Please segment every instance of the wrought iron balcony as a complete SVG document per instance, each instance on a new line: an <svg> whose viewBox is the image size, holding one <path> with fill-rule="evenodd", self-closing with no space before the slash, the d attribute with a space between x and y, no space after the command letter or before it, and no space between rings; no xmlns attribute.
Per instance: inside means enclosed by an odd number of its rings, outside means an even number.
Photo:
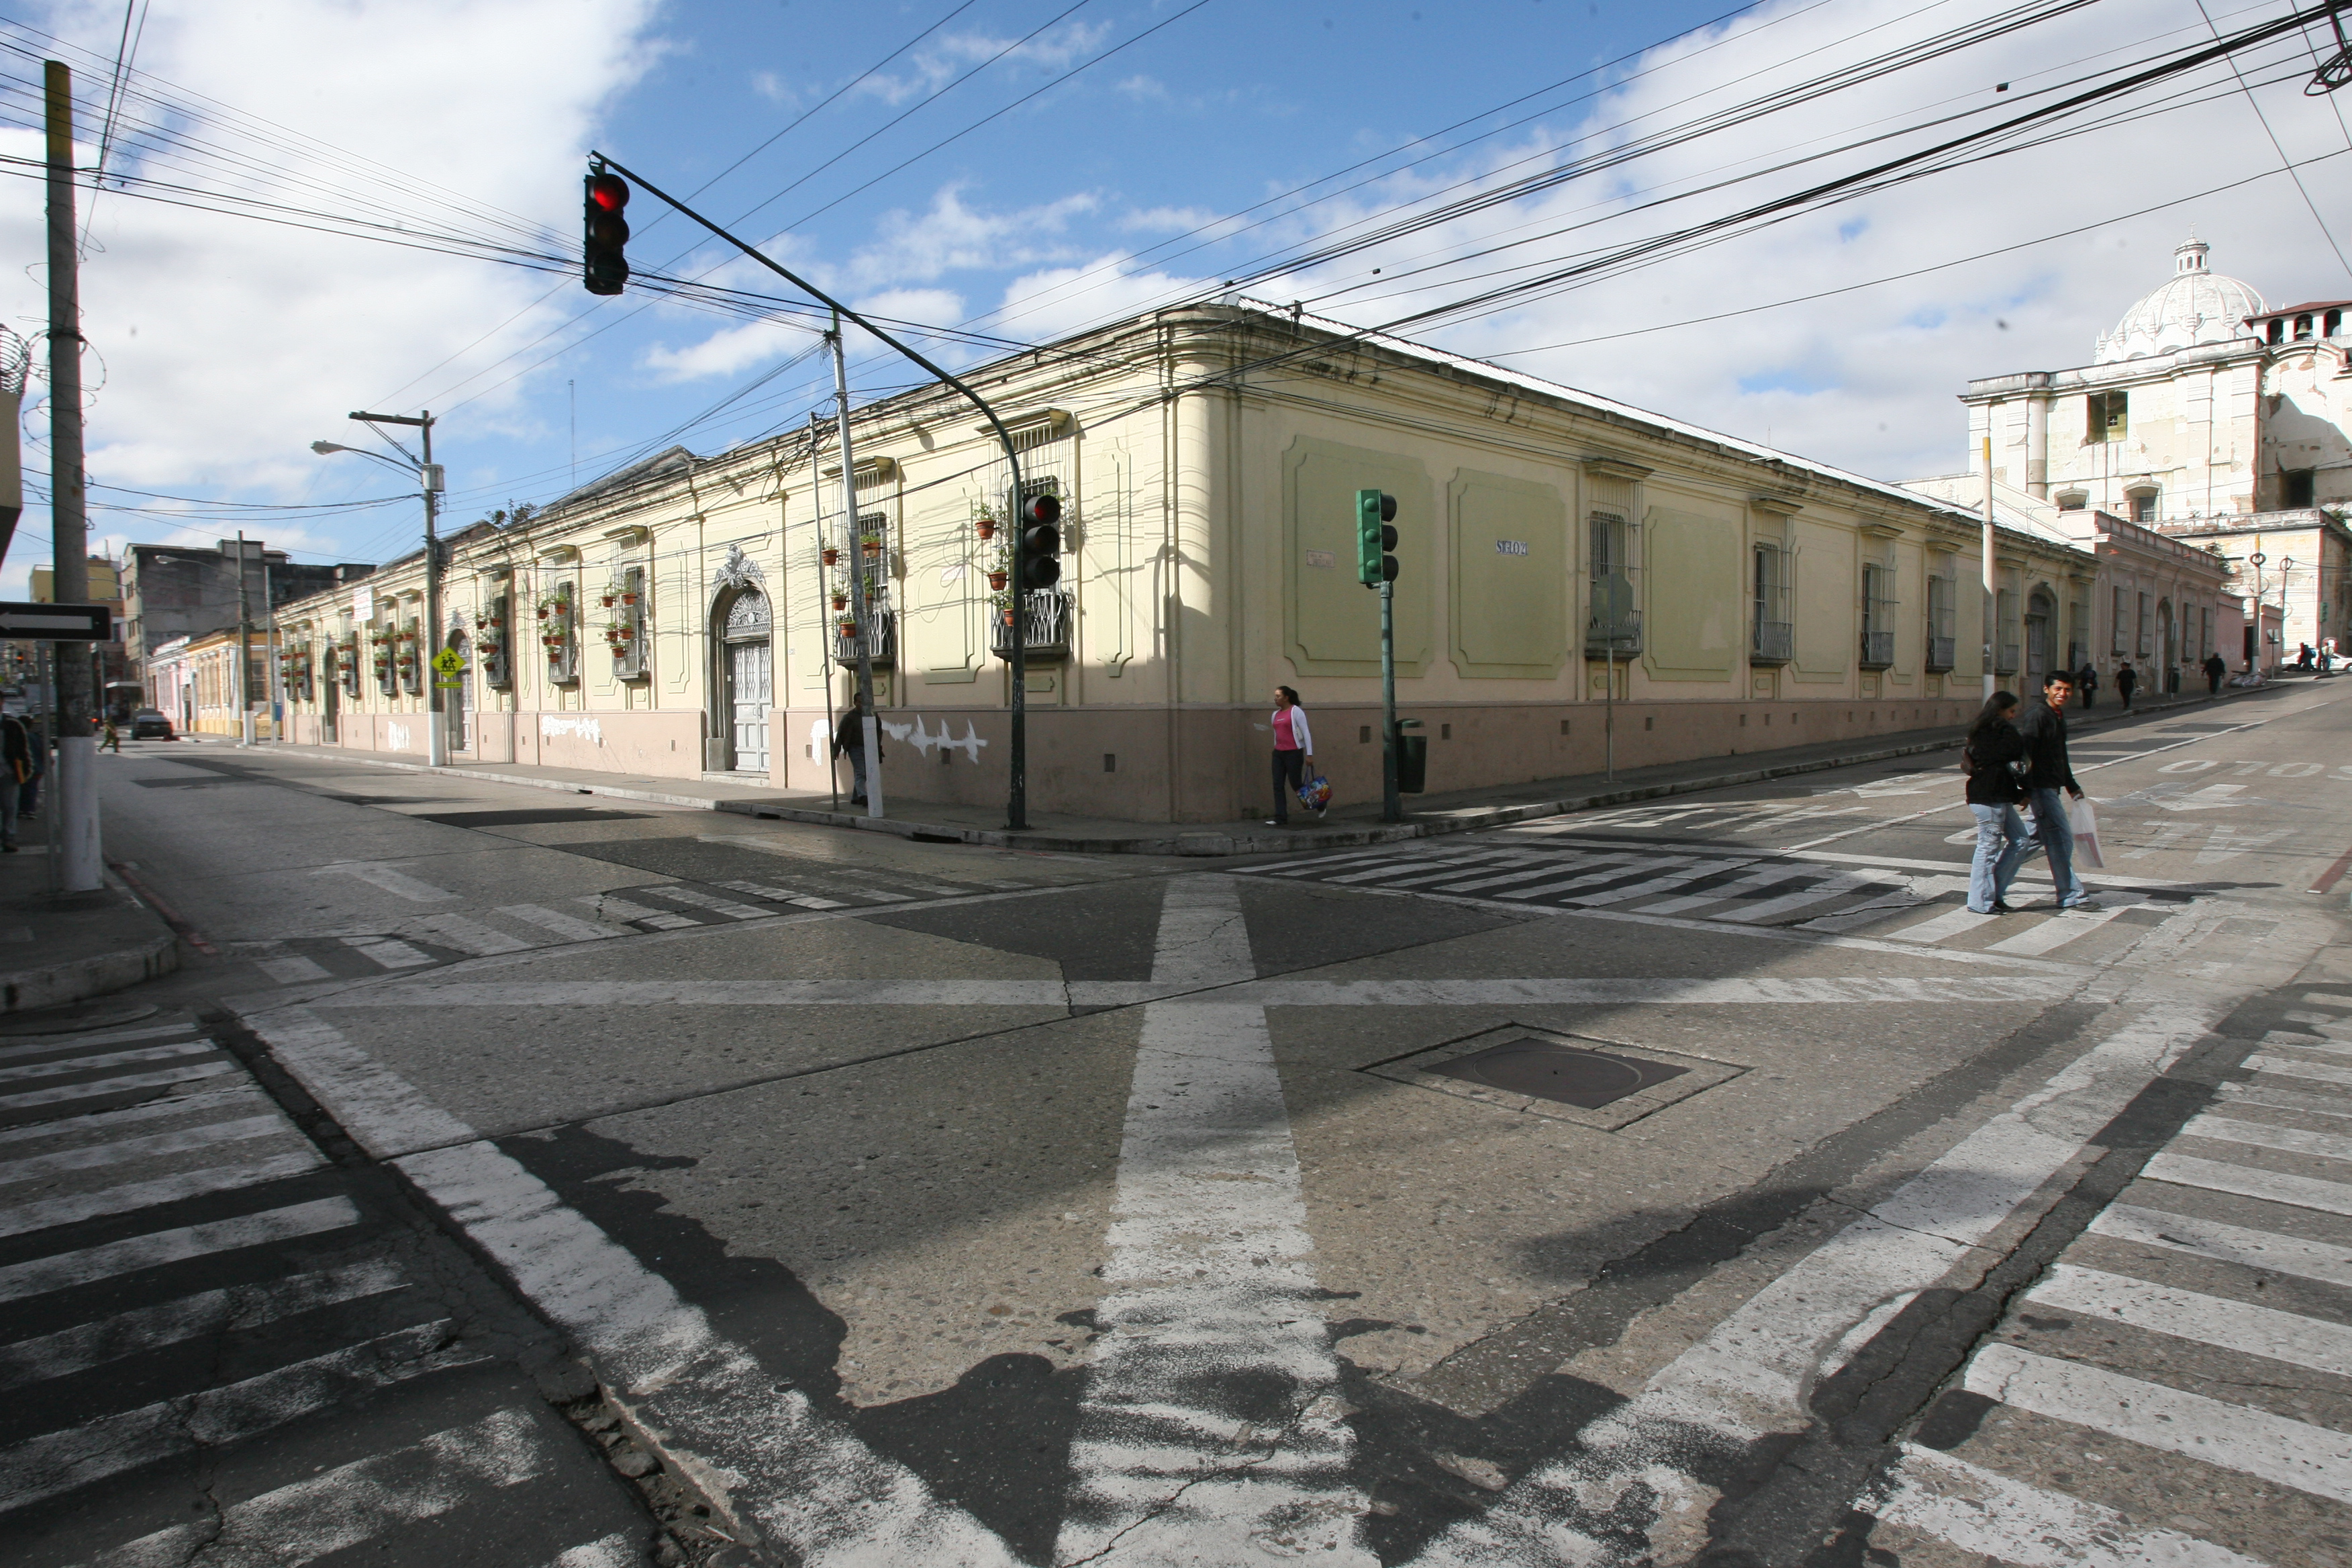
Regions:
<svg viewBox="0 0 2352 1568"><path fill-rule="evenodd" d="M871 663L875 668L891 668L895 661L895 612L877 609L868 612L866 622L866 634L863 639L854 635L843 635L836 624L835 638L835 662L840 666L855 668L863 651L870 650Z"/></svg>
<svg viewBox="0 0 2352 1568"><path fill-rule="evenodd" d="M1954 668L1956 640L1953 637L1930 637L1927 640L1926 670L1936 673L1948 672Z"/></svg>
<svg viewBox="0 0 2352 1568"><path fill-rule="evenodd" d="M1893 631L1865 630L1860 634L1860 664L1863 668L1880 669L1891 667L1895 661L1895 635Z"/></svg>
<svg viewBox="0 0 2352 1568"><path fill-rule="evenodd" d="M1061 589L1029 590L1024 595L1024 660L1066 658L1069 651L1070 597ZM992 641L995 657L1009 661L1013 650L1010 606L995 608Z"/></svg>
<svg viewBox="0 0 2352 1568"><path fill-rule="evenodd" d="M1587 657L1599 658L1613 655L1620 658L1638 656L1643 648L1642 612L1630 610L1613 618L1593 616L1589 619L1585 637Z"/></svg>
<svg viewBox="0 0 2352 1568"><path fill-rule="evenodd" d="M1750 664L1785 664L1792 658L1793 626L1790 622L1760 620L1755 626L1749 659Z"/></svg>

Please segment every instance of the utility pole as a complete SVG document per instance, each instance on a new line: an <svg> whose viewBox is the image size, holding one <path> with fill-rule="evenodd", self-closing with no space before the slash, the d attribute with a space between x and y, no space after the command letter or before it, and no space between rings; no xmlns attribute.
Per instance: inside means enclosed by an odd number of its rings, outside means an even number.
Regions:
<svg viewBox="0 0 2352 1568"><path fill-rule="evenodd" d="M420 677L426 677L428 766L440 767L448 762L445 728L446 696L433 662L441 649L441 560L436 529L438 494L445 487L444 470L433 461L431 443L434 419L427 409L415 416L352 412L348 418L369 425L394 425L418 428L422 434L422 457L417 468L424 504L425 574L425 632L420 649Z"/></svg>
<svg viewBox="0 0 2352 1568"><path fill-rule="evenodd" d="M845 521L845 545L851 565L851 605L857 658L856 695L865 754L866 816L877 819L884 815L878 724L874 701L871 650L873 624L866 591L862 531L857 511L845 359L838 311L826 336L833 356L837 400L837 440L842 470L841 495Z"/></svg>
<svg viewBox="0 0 2352 1568"><path fill-rule="evenodd" d="M52 473L53 601L77 605L88 601L87 534L74 185L71 76L65 63L45 61L45 75ZM64 892L92 891L102 887L102 860L96 782L90 667L87 658L52 657L56 715L52 729L58 774L52 809L59 830L58 886Z"/></svg>
<svg viewBox="0 0 2352 1568"><path fill-rule="evenodd" d="M1381 658L1384 742L1383 753L1383 823L1399 823L1402 819L1400 778L1402 735L1396 717L1394 661L1393 657L1393 581L1385 579L1379 585L1381 610Z"/></svg>
<svg viewBox="0 0 2352 1568"><path fill-rule="evenodd" d="M236 539L238 567L237 599L237 650L235 669L235 683L240 717L239 748L250 748L255 742L255 724L250 698L250 644L251 624L247 589L247 553L245 537L240 530Z"/></svg>
<svg viewBox="0 0 2352 1568"><path fill-rule="evenodd" d="M1988 436L1982 443L1982 458L1984 468L1984 515L1981 531L1981 572L1983 644L1982 658L1983 697L1989 700L1995 691L1995 649L1997 597L1995 505L1991 437Z"/></svg>
<svg viewBox="0 0 2352 1568"><path fill-rule="evenodd" d="M274 601L274 587L265 549L262 556L265 637L265 680L266 697L272 722L272 740L274 743L284 740L282 673Z"/></svg>

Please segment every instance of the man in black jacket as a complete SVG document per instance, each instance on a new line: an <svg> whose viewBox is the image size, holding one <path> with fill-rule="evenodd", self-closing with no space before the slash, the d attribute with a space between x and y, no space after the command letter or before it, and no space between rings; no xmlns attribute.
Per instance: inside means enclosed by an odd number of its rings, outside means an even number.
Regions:
<svg viewBox="0 0 2352 1568"><path fill-rule="evenodd" d="M2063 672L2046 677L2042 696L2025 705L2014 725L2024 741L2033 768L2026 783L2036 834L2049 862L2060 909L2087 905L2089 896L2072 868L2073 839L2064 796L2081 799L2084 793L2073 774L2067 752L2067 734L2063 711L2073 693L2073 679Z"/></svg>
<svg viewBox="0 0 2352 1568"><path fill-rule="evenodd" d="M2209 679L2209 693L2218 694L2227 669L2226 663L2216 650L2209 653L2201 667Z"/></svg>

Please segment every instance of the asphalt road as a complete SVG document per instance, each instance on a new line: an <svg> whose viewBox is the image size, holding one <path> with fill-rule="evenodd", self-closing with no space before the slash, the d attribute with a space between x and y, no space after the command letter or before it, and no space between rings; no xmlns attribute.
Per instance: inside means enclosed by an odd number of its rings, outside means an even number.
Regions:
<svg viewBox="0 0 2352 1568"><path fill-rule="evenodd" d="M1979 920L1959 908L1972 826L1945 758L1856 769L1369 851L1206 863L944 846L204 745L135 745L105 762L109 851L215 952L150 992L242 1071L237 1119L282 1113L318 1164L208 1198L247 1216L346 1196L433 1261L436 1298L283 1350L287 1361L446 1321L505 1323L460 1365L400 1368L399 1396L497 1383L439 1426L319 1452L320 1477L363 1463L371 1560L523 1563L581 1549L705 1558L729 1538L806 1563L2352 1563L2352 963L2338 876L2352 855L2352 726L2328 681L2079 737L2106 858L2092 908L2059 914L2030 861L2019 914ZM385 1406L390 1377L320 1392L306 1415L193 1441L220 1518L291 1518L284 1472L240 1460ZM159 1528L136 1499L165 1469L142 1460L48 1494L49 1562L100 1559ZM543 1489L434 1493L420 1442L505 1414L531 1424ZM362 1226L334 1251L269 1236L232 1258L271 1285L380 1263ZM164 1397L129 1390L14 1425L0 1461ZM131 1187L80 1157L69 1188L41 1166L0 1198L35 1205ZM203 1221L116 1196L106 1241ZM150 1318L211 1287L193 1273L142 1279ZM185 1084L110 1106L176 1129ZM545 1526L528 1548L466 1532L473 1513ZM69 1146L110 1151L149 1125L82 1120ZM89 1249L73 1232L32 1225L28 1258ZM186 1396L235 1380L183 1365Z"/></svg>

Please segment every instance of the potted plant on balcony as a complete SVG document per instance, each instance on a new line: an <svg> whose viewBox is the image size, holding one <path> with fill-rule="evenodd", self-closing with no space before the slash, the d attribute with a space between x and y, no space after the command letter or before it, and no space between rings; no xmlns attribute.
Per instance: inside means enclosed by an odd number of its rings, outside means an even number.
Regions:
<svg viewBox="0 0 2352 1568"><path fill-rule="evenodd" d="M845 591L837 589L831 594L831 607L837 612L846 610L849 601Z"/></svg>
<svg viewBox="0 0 2352 1568"><path fill-rule="evenodd" d="M828 567L838 563L839 551L835 546L827 545L821 548L820 554L823 563Z"/></svg>
<svg viewBox="0 0 2352 1568"><path fill-rule="evenodd" d="M854 639L857 634L857 625L854 618L845 616L838 618L837 626L840 637L844 639Z"/></svg>
<svg viewBox="0 0 2352 1568"><path fill-rule="evenodd" d="M983 501L977 504L974 514L974 526L979 538L984 542L992 540L1001 522L993 502Z"/></svg>

